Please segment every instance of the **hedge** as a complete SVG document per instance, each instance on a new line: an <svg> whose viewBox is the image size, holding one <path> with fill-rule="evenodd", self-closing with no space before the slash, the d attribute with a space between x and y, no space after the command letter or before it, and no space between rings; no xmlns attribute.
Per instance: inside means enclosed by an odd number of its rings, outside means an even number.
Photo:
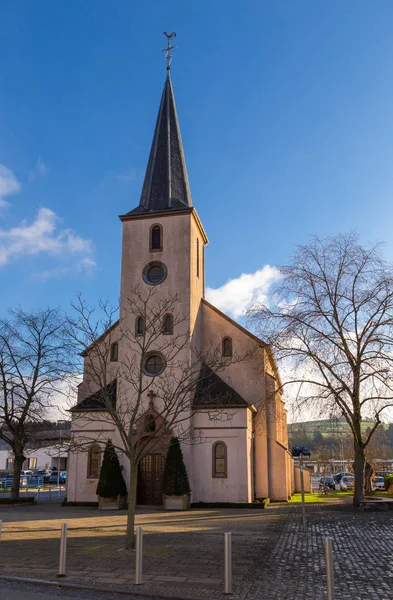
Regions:
<svg viewBox="0 0 393 600"><path fill-rule="evenodd" d="M32 495L32 497L21 497L16 499L8 498L0 498L0 505L10 505L27 504L31 505L36 503L35 499Z"/></svg>

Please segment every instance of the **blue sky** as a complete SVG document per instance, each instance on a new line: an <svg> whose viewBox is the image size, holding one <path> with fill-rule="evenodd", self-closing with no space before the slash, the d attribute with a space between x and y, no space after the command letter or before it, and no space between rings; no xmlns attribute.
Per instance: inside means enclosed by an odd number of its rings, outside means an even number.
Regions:
<svg viewBox="0 0 393 600"><path fill-rule="evenodd" d="M119 292L121 224L116 216L137 206L165 75L163 30L177 32L172 74L193 200L211 241L206 251L207 281L211 299L235 316L268 287L272 272L268 266L287 262L297 243L306 243L311 234L326 236L356 228L363 242L386 241L386 254L392 260L393 130L393 3L389 0L376 3L359 0L313 0L161 2L82 0L58 1L4 0L0 5L0 313L20 302L26 308L67 303L80 291L93 303L101 296L116 301ZM228 296L238 298L228 307Z"/></svg>

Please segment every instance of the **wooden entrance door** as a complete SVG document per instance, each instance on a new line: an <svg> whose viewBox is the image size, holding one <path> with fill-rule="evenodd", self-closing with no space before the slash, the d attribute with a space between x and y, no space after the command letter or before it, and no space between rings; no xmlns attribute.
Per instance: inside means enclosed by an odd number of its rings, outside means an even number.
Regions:
<svg viewBox="0 0 393 600"><path fill-rule="evenodd" d="M163 503L162 494L162 482L165 458L162 454L154 453L144 456L139 465L137 492L137 504L154 505L160 505Z"/></svg>

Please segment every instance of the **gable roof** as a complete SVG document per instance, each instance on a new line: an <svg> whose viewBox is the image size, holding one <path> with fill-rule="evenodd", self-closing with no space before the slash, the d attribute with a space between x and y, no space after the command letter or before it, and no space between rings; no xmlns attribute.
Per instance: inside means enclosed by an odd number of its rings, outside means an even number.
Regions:
<svg viewBox="0 0 393 600"><path fill-rule="evenodd" d="M119 324L120 320L119 319L116 321L107 329L93 342L80 353L80 356L84 357L88 355L89 351L97 344L101 342L104 339L106 335L115 329Z"/></svg>
<svg viewBox="0 0 393 600"><path fill-rule="evenodd" d="M250 406L242 397L241 395L207 366L202 365L196 387L193 402L193 408L245 408Z"/></svg>
<svg viewBox="0 0 393 600"><path fill-rule="evenodd" d="M117 380L115 379L102 389L83 399L74 407L70 409L70 412L102 411L107 411L107 401L109 401L114 409L116 407L117 395Z"/></svg>

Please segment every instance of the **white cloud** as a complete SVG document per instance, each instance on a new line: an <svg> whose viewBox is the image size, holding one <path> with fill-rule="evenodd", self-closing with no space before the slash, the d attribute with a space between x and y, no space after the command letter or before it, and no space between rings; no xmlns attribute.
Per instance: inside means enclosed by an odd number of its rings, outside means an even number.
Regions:
<svg viewBox="0 0 393 600"><path fill-rule="evenodd" d="M254 303L266 301L268 291L273 283L279 279L279 273L278 269L266 264L263 268L253 273L244 273L237 278L230 280L219 288L215 289L211 288L207 288L206 293L207 300L224 312L231 314L235 318L240 317L245 315L246 311L252 307Z"/></svg>
<svg viewBox="0 0 393 600"><path fill-rule="evenodd" d="M30 182L32 182L36 180L38 176L44 177L47 173L48 172L48 168L47 166L41 158L39 156L34 167L30 172L28 178Z"/></svg>
<svg viewBox="0 0 393 600"><path fill-rule="evenodd" d="M24 221L20 226L8 229L0 229L0 267L25 256L46 255L61 259L61 265L43 274L43 279L75 271L83 271L90 270L95 264L93 257L93 249L91 241L82 238L70 229L58 229L60 220L53 211L47 208L41 208L31 225ZM72 260L71 264L66 263Z"/></svg>
<svg viewBox="0 0 393 600"><path fill-rule="evenodd" d="M21 187L13 171L4 166L5 165L0 164L0 207L6 206L9 203L4 199L8 196L19 192Z"/></svg>

